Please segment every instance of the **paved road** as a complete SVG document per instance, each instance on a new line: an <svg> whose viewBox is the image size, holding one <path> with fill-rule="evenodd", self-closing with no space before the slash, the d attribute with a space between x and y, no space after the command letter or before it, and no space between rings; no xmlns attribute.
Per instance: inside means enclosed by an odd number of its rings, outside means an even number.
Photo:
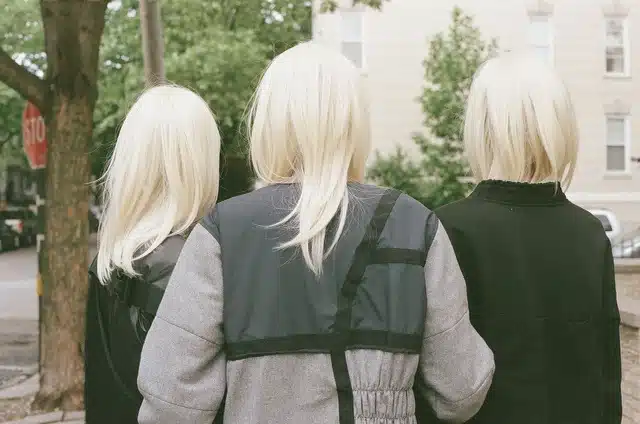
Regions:
<svg viewBox="0 0 640 424"><path fill-rule="evenodd" d="M37 367L38 315L38 302L35 285L37 272L36 251L34 247L8 252L0 253L0 388L9 381Z"/></svg>
<svg viewBox="0 0 640 424"><path fill-rule="evenodd" d="M38 298L36 292L36 280L37 270L36 251L35 247L31 247L9 252L0 253L0 388L11 380L37 368L38 344ZM95 249L91 249L90 255L95 255Z"/></svg>

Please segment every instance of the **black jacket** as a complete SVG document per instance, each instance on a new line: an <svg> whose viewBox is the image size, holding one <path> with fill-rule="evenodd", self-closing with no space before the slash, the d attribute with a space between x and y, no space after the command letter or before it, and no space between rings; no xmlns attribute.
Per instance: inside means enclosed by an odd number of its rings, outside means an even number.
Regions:
<svg viewBox="0 0 640 424"><path fill-rule="evenodd" d="M142 400L136 384L142 344L157 309L174 266L185 241L182 236L172 236L167 239L153 252L135 264L134 268L141 274L139 278L129 278L116 271L107 287L98 282L95 259L89 270L89 292L86 313L85 365L85 404L87 424L137 424L137 416Z"/></svg>
<svg viewBox="0 0 640 424"><path fill-rule="evenodd" d="M600 222L592 215L568 201L561 189L554 184L522 184L484 180L467 199L446 206L436 211L451 240L467 284L471 322L495 353L496 373L484 406L470 423L478 424L619 424L621 420L621 367L618 313L611 247Z"/></svg>

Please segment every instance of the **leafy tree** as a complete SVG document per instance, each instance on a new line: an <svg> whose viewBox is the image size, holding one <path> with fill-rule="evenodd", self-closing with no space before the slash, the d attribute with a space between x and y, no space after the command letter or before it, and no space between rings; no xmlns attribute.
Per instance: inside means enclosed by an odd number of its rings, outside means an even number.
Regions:
<svg viewBox="0 0 640 424"><path fill-rule="evenodd" d="M252 183L251 173L243 146L243 119L246 107L261 71L273 55L310 36L310 4L305 1L269 1L245 2L237 1L215 2L203 0L177 0L162 5L166 57L165 68L169 80L193 89L205 98L216 114L223 142L222 178L220 200L247 191ZM127 35L138 31L137 1L128 1L108 12L102 53L103 75L100 82L101 94L95 118L96 126L96 144L94 148L93 172L96 176L101 173L104 161L110 153L120 124L128 108L144 87L142 55L138 40ZM270 24L263 23L275 15Z"/></svg>
<svg viewBox="0 0 640 424"><path fill-rule="evenodd" d="M44 68L44 59L41 54L43 41L41 25L39 21L39 12L34 2L19 0L7 6L6 20L0 17L0 45L8 55L16 55L19 62L29 68L34 73L42 73ZM24 107L24 101L19 94L5 85L0 84L0 167L4 168L7 163L29 165L22 150L21 127L21 120Z"/></svg>
<svg viewBox="0 0 640 424"><path fill-rule="evenodd" d="M456 7L452 13L452 21L446 33L439 33L429 42L429 53L423 63L425 71L425 86L418 100L425 115L424 125L427 129L426 134L414 133L413 140L422 155L418 161L413 161L403 149L398 149L394 154L388 157L377 156L369 175L374 180L382 184L400 188L432 209L464 197L470 190L468 167L463 157L462 129L465 103L473 76L478 68L489 56L495 47L495 42L486 43L482 38L480 31L474 26L472 18Z"/></svg>
<svg viewBox="0 0 640 424"><path fill-rule="evenodd" d="M24 106L24 101L12 90L5 86L0 86L0 170L8 163L21 163L27 166L25 155L22 153L21 134L21 112Z"/></svg>
<svg viewBox="0 0 640 424"><path fill-rule="evenodd" d="M47 125L48 163L46 170L46 220L45 229L46 245L39 258L44 284L41 335L41 362L40 387L34 406L46 409L61 407L65 409L76 409L82 407L83 389L83 359L81 351L84 329L83 317L87 286L88 230L88 211L89 147L93 129L92 118L97 95L98 55L108 0L16 0L5 4L0 20L0 81L31 102L43 113Z"/></svg>

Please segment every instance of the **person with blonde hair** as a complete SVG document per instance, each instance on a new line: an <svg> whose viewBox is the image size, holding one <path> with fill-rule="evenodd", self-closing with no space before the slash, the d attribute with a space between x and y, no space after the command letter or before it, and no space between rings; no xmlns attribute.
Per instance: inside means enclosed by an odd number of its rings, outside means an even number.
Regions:
<svg viewBox="0 0 640 424"><path fill-rule="evenodd" d="M449 240L432 212L404 193L362 183L370 144L368 108L361 75L352 63L338 52L307 41L277 56L266 70L257 89L250 113L250 149L253 168L264 187L220 203L194 228L183 249L143 348L138 385L145 398L139 413L140 424L208 424L223 410L225 424L291 423L344 424L413 424L427 402L438 417L454 422L464 422L478 410L491 383L494 365L491 352L469 323L465 285Z"/></svg>
<svg viewBox="0 0 640 424"><path fill-rule="evenodd" d="M532 55L514 52L491 59L480 68L471 84L464 125L464 141L467 157L478 184L467 198L440 208L436 212L450 237L466 281L472 323L495 353L496 373L484 406L470 422L474 424L619 424L621 420L621 369L619 323L611 245L598 219L569 201L564 192L572 179L577 159L579 134L569 92L558 75L549 65Z"/></svg>
<svg viewBox="0 0 640 424"><path fill-rule="evenodd" d="M124 424L135 423L142 398L136 386L137 373L143 341L162 297L170 275L190 229L215 203L219 184L220 137L214 117L206 102L196 94L184 88L166 85L149 89L139 97L125 118L106 171L102 178L105 209L100 223L98 253L89 270L89 292L86 321L85 364L85 403L87 424L112 423Z"/></svg>

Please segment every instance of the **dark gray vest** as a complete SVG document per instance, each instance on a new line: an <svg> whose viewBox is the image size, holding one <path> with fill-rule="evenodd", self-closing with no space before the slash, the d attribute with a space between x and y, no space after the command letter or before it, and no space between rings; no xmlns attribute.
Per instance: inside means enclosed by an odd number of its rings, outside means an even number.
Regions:
<svg viewBox="0 0 640 424"><path fill-rule="evenodd" d="M322 275L318 279L306 265L298 248L278 249L279 244L292 238L297 230L289 225L274 225L287 216L296 203L299 187L293 184L273 185L220 203L201 223L220 243L222 254L224 289L224 328L227 360L232 361L250 357L280 354L309 353L330 353L339 395L340 423L353 421L353 400L345 356L346 350L365 349L420 354L422 346L426 308L424 264L439 222L433 213L413 199L395 190L360 184L350 183L349 188L350 198L347 223L336 247L325 260ZM333 222L329 227L325 246L332 241Z"/></svg>

